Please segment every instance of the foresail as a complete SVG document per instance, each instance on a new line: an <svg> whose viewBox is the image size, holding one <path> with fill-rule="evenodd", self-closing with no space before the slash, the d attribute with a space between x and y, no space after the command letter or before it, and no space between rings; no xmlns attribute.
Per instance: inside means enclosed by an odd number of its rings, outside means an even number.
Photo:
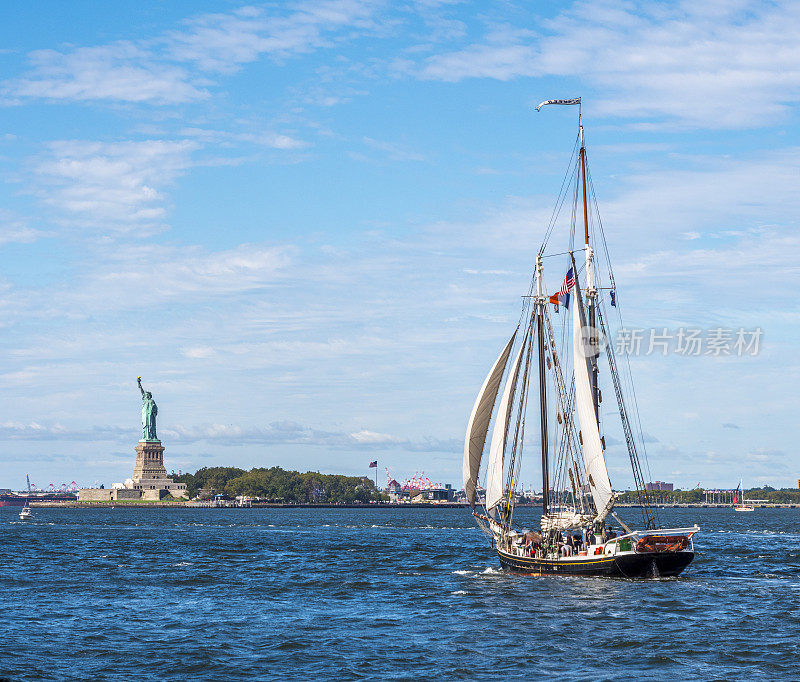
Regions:
<svg viewBox="0 0 800 682"><path fill-rule="evenodd" d="M594 406L590 379L591 373L590 358L585 342L586 336L582 333L586 326L583 308L578 295L573 310L573 359L575 383L575 403L580 425L583 458L597 513L596 521L600 521L610 512L613 505L613 494L607 470Z"/></svg>
<svg viewBox="0 0 800 682"><path fill-rule="evenodd" d="M514 362L507 378L493 430L487 472L486 495L486 509L491 510L503 499L503 474L504 454L510 416L523 353L527 343L523 343Z"/></svg>
<svg viewBox="0 0 800 682"><path fill-rule="evenodd" d="M517 329L492 367L483 384L473 407L468 423L465 441L463 464L462 468L464 489L468 500L471 506L475 507L476 489L482 454L494 405L505 368L516 336Z"/></svg>

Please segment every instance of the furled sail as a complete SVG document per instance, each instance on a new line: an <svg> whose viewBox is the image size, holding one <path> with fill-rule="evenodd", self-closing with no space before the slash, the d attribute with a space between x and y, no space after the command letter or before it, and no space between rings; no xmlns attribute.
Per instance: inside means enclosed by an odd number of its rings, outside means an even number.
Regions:
<svg viewBox="0 0 800 682"><path fill-rule="evenodd" d="M463 464L462 468L464 488L469 503L474 509L476 494L476 489L482 454L494 405L505 368L516 336L517 329L492 367L483 384L475 402L469 420L465 440Z"/></svg>
<svg viewBox="0 0 800 682"><path fill-rule="evenodd" d="M509 421L511 414L513 401L523 353L527 343L523 343L508 375L501 399L498 413L494 425L487 471L486 496L486 510L492 510L503 498L503 474L504 454Z"/></svg>
<svg viewBox="0 0 800 682"><path fill-rule="evenodd" d="M581 444L584 462L597 513L596 522L603 520L613 507L613 494L606 466L592 394L591 381L591 360L593 349L589 348L588 341L589 334L584 333L586 329L586 322L576 277L576 304L573 308L573 359L575 383L575 402L581 430Z"/></svg>
<svg viewBox="0 0 800 682"><path fill-rule="evenodd" d="M562 531L585 527L593 521L593 515L583 514L570 510L562 510L555 513L546 515L541 518L540 524L543 531Z"/></svg>

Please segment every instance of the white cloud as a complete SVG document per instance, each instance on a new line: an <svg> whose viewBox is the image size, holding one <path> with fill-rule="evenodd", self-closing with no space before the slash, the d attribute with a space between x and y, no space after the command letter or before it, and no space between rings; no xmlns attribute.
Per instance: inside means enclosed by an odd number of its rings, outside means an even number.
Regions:
<svg viewBox="0 0 800 682"><path fill-rule="evenodd" d="M158 105L183 103L209 97L208 91L193 83L190 75L180 66L165 63L144 47L127 42L119 42L110 45L78 48L64 53L53 50L35 51L28 56L33 69L21 77L4 83L6 92L13 97L52 100L113 100L133 103L150 102Z"/></svg>
<svg viewBox="0 0 800 682"><path fill-rule="evenodd" d="M192 347L184 349L181 353L186 357L192 359L205 359L213 357L216 353L215 349L211 347L203 346L201 347Z"/></svg>
<svg viewBox="0 0 800 682"><path fill-rule="evenodd" d="M633 172L614 175L613 185L604 182L598 192L599 209L617 273L632 277L642 277L651 273L654 266L662 264L665 274L694 274L699 280L719 278L719 273L708 269L712 256L718 258L718 267L757 267L757 263L773 266L778 270L757 270L759 276L786 272L792 265L784 256L799 238L794 216L800 213L800 196L795 191L800 155L800 148L789 147L778 151L752 152L735 159L688 155L681 157L677 168L639 167ZM513 243L539 243L550 218L551 207L545 197L528 198L510 197L498 204L490 206L469 221L432 223L427 229L428 237L436 243L459 234L462 246L503 252ZM568 235L569 210L562 209L550 246ZM464 268L463 273L478 273L478 268Z"/></svg>
<svg viewBox="0 0 800 682"><path fill-rule="evenodd" d="M125 437L129 432L124 429L112 427L98 427L85 431L75 430L57 422L44 424L34 421L27 422L11 421L0 423L0 440L56 441L63 440L85 440L89 441L102 440L111 440Z"/></svg>
<svg viewBox="0 0 800 682"><path fill-rule="evenodd" d="M402 145L395 143L376 140L365 136L363 139L364 144L371 149L385 153L389 159L397 161L425 161L426 157L422 154L405 149Z"/></svg>
<svg viewBox="0 0 800 682"><path fill-rule="evenodd" d="M247 145L255 145L284 150L295 150L307 147L308 143L290 135L273 132L243 133L201 128L183 128L180 132L181 136L208 143L224 144L235 143L243 143Z"/></svg>
<svg viewBox="0 0 800 682"><path fill-rule="evenodd" d="M45 203L58 211L58 217L73 222L101 227L106 231L139 229L144 225L159 225L165 216L167 200L162 190L191 165L191 153L199 147L196 142L155 140L105 143L73 140L48 143L46 152L31 163L34 191Z"/></svg>
<svg viewBox="0 0 800 682"><path fill-rule="evenodd" d="M160 105L177 105L208 98L214 84L204 76L204 72L230 73L266 54L278 59L311 52L380 28L372 18L375 9L373 3L356 0L327 0L296 4L292 10L281 15L272 15L259 8L245 7L230 13L206 14L184 21L184 27L147 40L114 42L106 45L75 48L67 51L39 50L28 54L31 69L20 77L4 82L4 90L8 101L30 99L87 101L101 100Z"/></svg>
<svg viewBox="0 0 800 682"><path fill-rule="evenodd" d="M354 433L321 430L290 421L281 421L262 427L214 423L189 427L178 425L159 426L159 435L176 449L183 444L202 442L223 442L227 445L244 445L248 444L328 446L337 449L365 450L404 449L415 452L456 452L461 444L451 440L444 441L433 438L428 438L417 441L364 430ZM137 432L130 428L101 426L78 430L56 423L20 422L8 421L0 424L0 441L68 441L103 442L113 441L128 442L137 437Z"/></svg>
<svg viewBox="0 0 800 682"><path fill-rule="evenodd" d="M18 221L13 221L6 223L2 222L2 218L0 218L0 246L11 243L24 244L32 243L42 238L50 235L50 233L39 230L33 229Z"/></svg>
<svg viewBox="0 0 800 682"><path fill-rule="evenodd" d="M800 6L793 2L762 3L750 2L715 4L684 2L671 5L632 5L616 1L578 2L552 20L536 27L536 34L511 27L492 27L484 40L428 57L417 72L421 78L448 81L477 77L505 80L518 77L575 76L596 87L601 96L586 102L594 112L609 116L665 119L682 125L709 128L755 127L786 118L789 105L800 102L800 46L794 38L800 29Z"/></svg>
<svg viewBox="0 0 800 682"><path fill-rule="evenodd" d="M389 434L384 434L366 430L362 430L349 435L359 443L390 443L395 442L396 439L392 438Z"/></svg>
<svg viewBox="0 0 800 682"><path fill-rule="evenodd" d="M424 66L419 75L424 79L439 80L453 82L468 78L490 78L505 81L522 76L544 75L542 69L537 65L538 53L535 34L508 27L490 31L483 43L472 44L456 51L435 55L426 59Z"/></svg>
<svg viewBox="0 0 800 682"><path fill-rule="evenodd" d="M243 292L273 283L291 261L292 248L280 246L243 245L230 250L211 252L191 247L117 245L113 246L116 254L108 254L104 262L87 274L78 287L73 286L50 298L59 307L76 313L81 310L123 310L141 305L141 301L147 301L150 307L179 299L187 303L196 299ZM50 307L42 302L45 310Z"/></svg>
<svg viewBox="0 0 800 682"><path fill-rule="evenodd" d="M375 29L372 19L375 4L356 0L328 0L321 2L308 2L297 4L292 11L283 16L271 16L259 8L247 7L230 14L209 14L185 22L186 29L170 33L170 51L176 60L195 63L199 68L210 71L231 72L243 64L257 60L264 53L278 58L305 53L333 44L332 33L340 29Z"/></svg>

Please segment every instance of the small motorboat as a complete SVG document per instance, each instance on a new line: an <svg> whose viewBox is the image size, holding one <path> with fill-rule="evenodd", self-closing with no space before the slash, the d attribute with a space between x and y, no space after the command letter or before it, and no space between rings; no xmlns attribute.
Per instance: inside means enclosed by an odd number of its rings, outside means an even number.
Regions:
<svg viewBox="0 0 800 682"><path fill-rule="evenodd" d="M25 505L19 514L19 518L22 520L29 520L33 518L33 515L31 511L30 507L26 506Z"/></svg>

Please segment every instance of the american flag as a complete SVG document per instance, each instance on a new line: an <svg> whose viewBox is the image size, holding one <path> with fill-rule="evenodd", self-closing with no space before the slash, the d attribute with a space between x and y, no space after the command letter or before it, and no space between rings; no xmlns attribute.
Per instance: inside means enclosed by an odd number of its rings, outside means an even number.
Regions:
<svg viewBox="0 0 800 682"><path fill-rule="evenodd" d="M378 463L377 460L370 463L368 468L377 468Z"/></svg>
<svg viewBox="0 0 800 682"><path fill-rule="evenodd" d="M575 281L572 267L570 267L567 273L560 289L559 294L562 296L566 295L575 284Z"/></svg>

